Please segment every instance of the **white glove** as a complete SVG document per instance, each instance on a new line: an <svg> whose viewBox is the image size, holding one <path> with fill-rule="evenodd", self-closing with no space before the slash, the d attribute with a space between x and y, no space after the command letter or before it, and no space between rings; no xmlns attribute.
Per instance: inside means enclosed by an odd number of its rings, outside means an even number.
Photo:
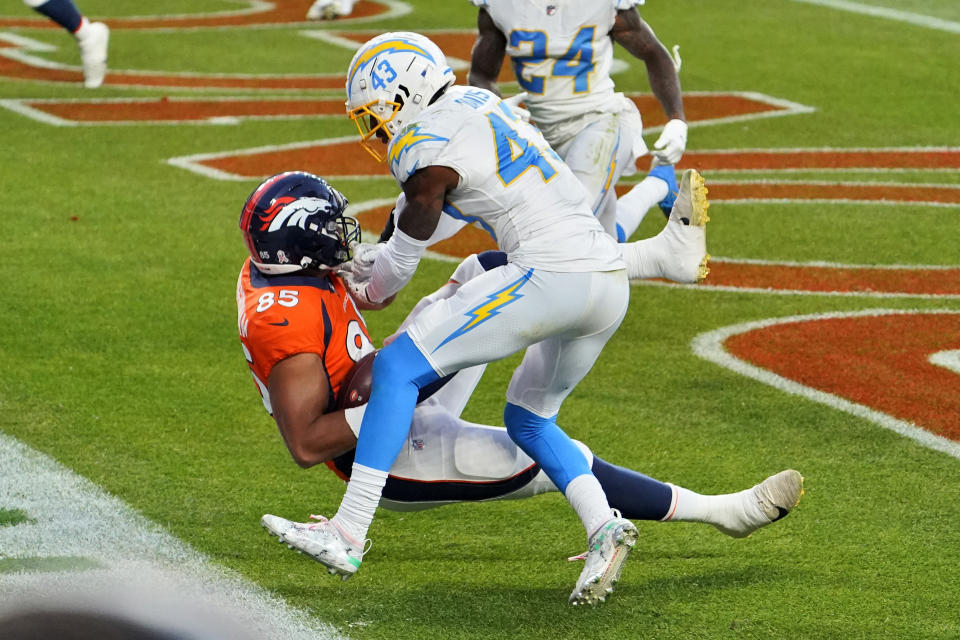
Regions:
<svg viewBox="0 0 960 640"><path fill-rule="evenodd" d="M671 119L664 127L661 135L654 144L654 165L676 165L680 160L685 150L688 126L686 122L678 119Z"/></svg>
<svg viewBox="0 0 960 640"><path fill-rule="evenodd" d="M503 99L503 102L509 106L512 112L524 122L530 122L531 113L526 109L518 105L528 97L528 92L522 92L509 98Z"/></svg>
<svg viewBox="0 0 960 640"><path fill-rule="evenodd" d="M373 265L383 246L381 243L372 244L366 243L357 243L352 246L353 259L342 265L341 270L350 273L352 278L357 282L367 282L370 278L372 274Z"/></svg>
<svg viewBox="0 0 960 640"><path fill-rule="evenodd" d="M362 310L377 310L385 308L392 302L392 298L382 302L372 302L367 293L368 281L360 282L356 280L350 271L342 271L339 275L358 308Z"/></svg>

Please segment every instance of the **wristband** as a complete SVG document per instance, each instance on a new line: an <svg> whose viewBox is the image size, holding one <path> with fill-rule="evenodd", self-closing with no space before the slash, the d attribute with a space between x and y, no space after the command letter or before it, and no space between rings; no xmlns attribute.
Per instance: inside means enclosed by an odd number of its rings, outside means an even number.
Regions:
<svg viewBox="0 0 960 640"><path fill-rule="evenodd" d="M344 410L344 416L347 423L354 435L358 438L365 410L367 405L365 403L355 407L351 407Z"/></svg>

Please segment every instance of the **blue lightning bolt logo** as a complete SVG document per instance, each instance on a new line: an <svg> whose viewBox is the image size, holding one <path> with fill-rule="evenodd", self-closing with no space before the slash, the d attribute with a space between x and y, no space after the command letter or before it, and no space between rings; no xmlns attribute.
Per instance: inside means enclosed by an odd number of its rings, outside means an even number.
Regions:
<svg viewBox="0 0 960 640"><path fill-rule="evenodd" d="M449 342L463 335L483 323L499 314L503 307L523 297L518 291L531 277L534 269L530 269L519 279L500 290L487 296L488 301L464 313L469 318L466 322L438 345L433 351L435 351Z"/></svg>

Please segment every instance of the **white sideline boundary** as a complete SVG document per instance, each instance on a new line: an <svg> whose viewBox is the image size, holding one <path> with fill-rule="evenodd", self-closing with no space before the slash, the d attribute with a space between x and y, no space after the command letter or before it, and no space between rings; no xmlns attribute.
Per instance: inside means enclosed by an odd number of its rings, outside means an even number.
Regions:
<svg viewBox="0 0 960 640"><path fill-rule="evenodd" d="M112 601L120 597L123 609L139 608L137 619L153 616L152 622L165 625L194 624L199 615L222 630L236 625L236 633L217 637L270 639L309 640L339 640L343 638L332 626L316 621L232 571L216 564L97 486L16 439L0 432L0 508L23 510L31 520L11 526L0 526L0 559L84 558L102 567L79 570L0 572L0 608L40 606L50 602L96 600L102 606L107 593Z"/></svg>
<svg viewBox="0 0 960 640"><path fill-rule="evenodd" d="M816 321L825 319L880 316L885 315L948 314L959 315L960 310L932 310L869 309L855 312L835 312L772 318L728 326L696 336L691 343L693 354L720 366L778 389L792 395L800 396L861 418L913 440L922 446L960 459L960 443L934 434L915 425L871 408L799 383L748 363L730 354L723 346L725 341L733 336L781 324Z"/></svg>

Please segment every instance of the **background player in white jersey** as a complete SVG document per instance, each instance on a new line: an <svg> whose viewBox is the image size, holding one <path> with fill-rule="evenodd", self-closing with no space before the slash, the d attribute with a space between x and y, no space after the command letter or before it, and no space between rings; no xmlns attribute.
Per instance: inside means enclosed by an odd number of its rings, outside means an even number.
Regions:
<svg viewBox="0 0 960 640"><path fill-rule="evenodd" d="M407 198L395 231L375 260L370 281L357 285L353 293L375 307L408 283L442 215L477 220L489 227L509 262L470 281L453 296L430 307L376 358L371 396L362 422L351 479L337 515L318 532L330 567L349 576L359 567L363 542L391 467L403 445L420 388L451 372L527 350L508 387L504 421L511 438L542 468L571 504L588 533L586 565L569 600L594 604L609 593L638 534L634 524L611 511L605 495L580 450L556 424L562 401L586 374L622 320L628 304L629 284L619 247L592 215L583 186L532 126L521 121L497 96L483 89L452 86L455 78L442 52L429 39L414 33L389 33L365 43L354 56L347 75L347 109L360 130L363 144L378 156L377 141L387 141L388 166Z"/></svg>
<svg viewBox="0 0 960 640"><path fill-rule="evenodd" d="M629 238L649 208L657 204L668 214L677 188L673 167L685 149L687 133L679 79L672 57L634 7L644 0L599 0L593 3L574 0L544 0L520 2L509 0L469 0L479 8L478 23L479 34L473 51L468 83L498 93L497 80L505 55L509 55L528 112L547 140L581 180L592 199L593 210L607 231L622 240ZM654 147L654 166L649 175L618 201L613 189L621 175L634 174L636 160L648 152L641 134L643 126L637 107L621 93L617 93L610 75L614 40L645 64L651 88L669 119Z"/></svg>
<svg viewBox="0 0 960 640"><path fill-rule="evenodd" d="M243 351L267 411L274 419L293 458L305 469L324 462L343 478L349 478L351 463L370 382L365 360L373 350L362 316L356 311L336 272L348 257L351 234L356 234L356 221L344 214L346 199L319 177L298 171L267 178L251 195L241 212L240 225L250 256L242 267L237 287L238 329ZM459 417L482 375L485 364L455 373L416 405L405 448L391 468L380 506L396 511L414 511L456 502L523 498L558 490L549 479L509 438L505 430L467 422ZM793 470L784 471L747 490L728 495L704 496L604 461L576 442L616 509L629 519L708 522L732 537L743 537L781 517L795 505L802 491L802 477ZM444 286L420 301L404 321L395 336L404 331L425 308L456 293L465 283L507 263L503 252L490 251L464 259ZM312 555L311 523L296 523L268 514L261 519L265 528L293 548Z"/></svg>

